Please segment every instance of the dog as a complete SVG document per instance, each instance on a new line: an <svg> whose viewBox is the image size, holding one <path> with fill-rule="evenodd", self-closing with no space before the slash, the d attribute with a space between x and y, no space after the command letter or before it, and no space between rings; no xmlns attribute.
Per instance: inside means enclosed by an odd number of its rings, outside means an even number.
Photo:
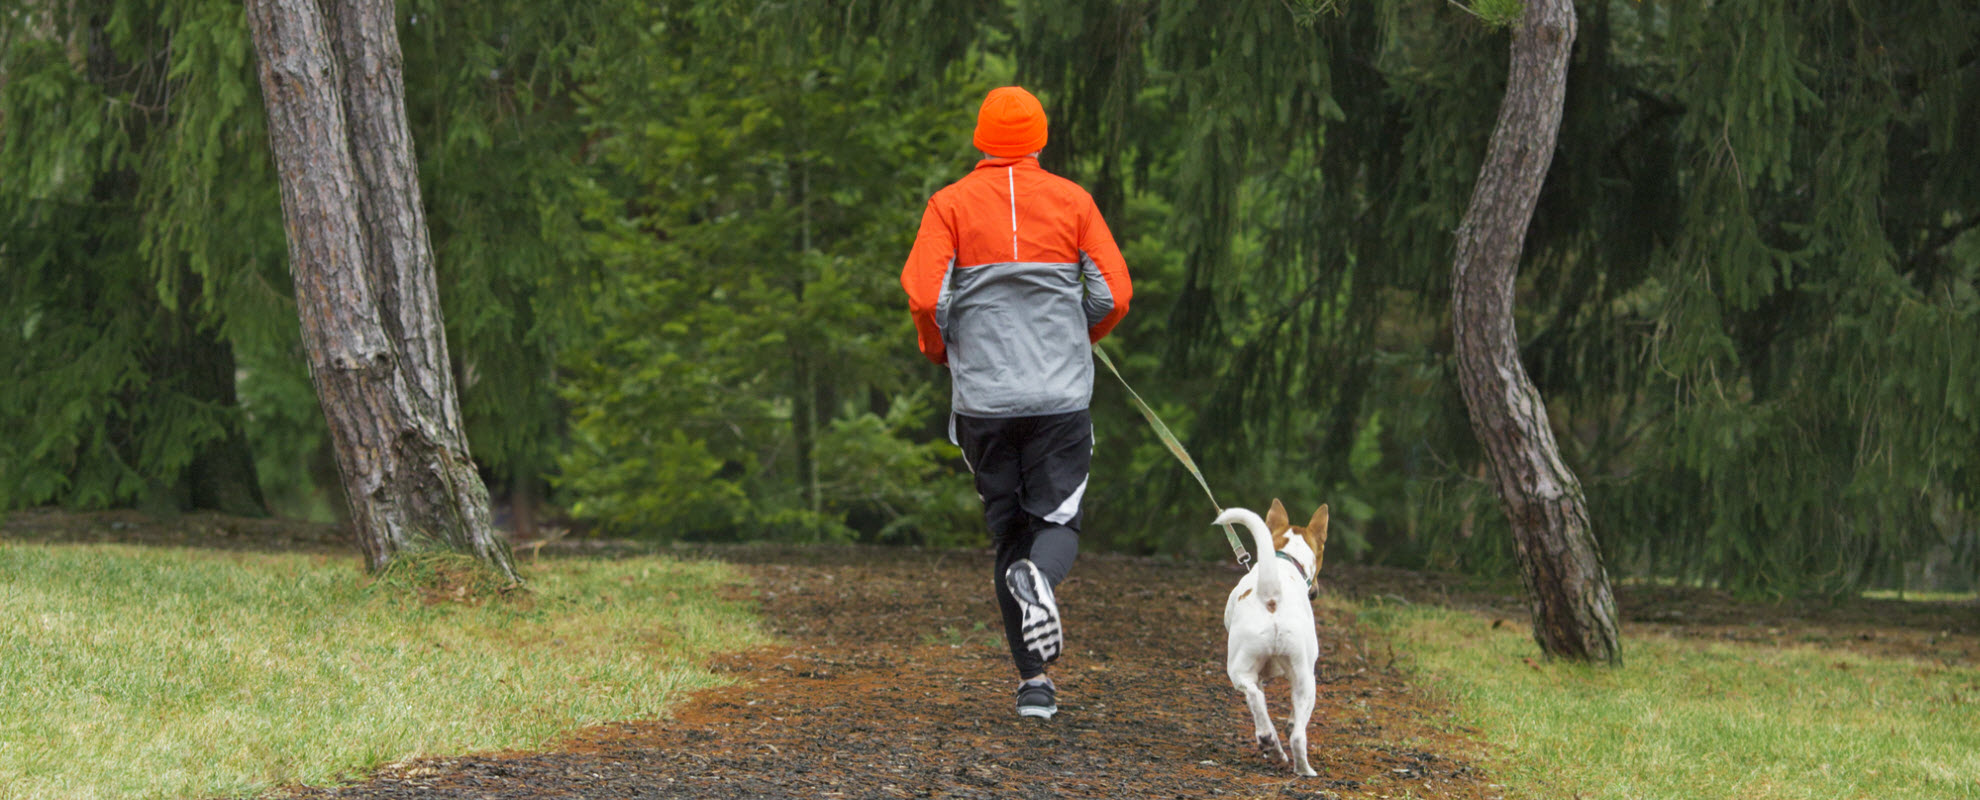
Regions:
<svg viewBox="0 0 1980 800"><path fill-rule="evenodd" d="M1254 724L1254 736L1260 752L1283 763L1289 760L1269 714L1262 682L1278 675L1288 679L1291 689L1292 717L1288 738L1295 772L1305 777L1319 774L1309 764L1307 729L1316 701L1316 663L1320 653L1311 601L1318 595L1314 580L1321 565L1329 518L1329 506L1321 505L1305 528L1291 526L1285 507L1275 498L1264 520L1248 509L1231 508L1219 515L1213 525L1240 523L1252 533L1257 563L1229 594L1224 616L1227 633L1227 673L1234 687L1243 693ZM1305 585L1307 602L1300 602L1292 592Z"/></svg>

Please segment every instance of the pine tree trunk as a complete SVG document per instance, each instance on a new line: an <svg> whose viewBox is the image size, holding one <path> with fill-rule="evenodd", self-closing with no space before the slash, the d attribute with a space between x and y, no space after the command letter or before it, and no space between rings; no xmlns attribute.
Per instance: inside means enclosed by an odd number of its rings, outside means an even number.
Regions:
<svg viewBox="0 0 1980 800"><path fill-rule="evenodd" d="M314 383L327 420L357 539L371 569L381 568L402 552L439 547L474 554L513 580L517 578L508 549L492 530L487 492L470 457L448 364L434 275L403 106L399 51L391 6L387 0L334 0L323 14L316 0L251 0L247 4L282 192L295 292Z"/></svg>
<svg viewBox="0 0 1980 800"><path fill-rule="evenodd" d="M1515 276L1523 240L1553 153L1560 122L1570 53L1576 24L1571 0L1530 0L1513 36L1510 74L1499 118L1457 239L1453 283L1452 312L1460 382L1475 433L1488 453L1497 488L1511 523L1531 607L1534 637L1545 654L1577 660L1622 663L1613 598L1578 480L1561 459L1543 401L1519 360L1513 317Z"/></svg>
<svg viewBox="0 0 1980 800"><path fill-rule="evenodd" d="M239 516L266 516L267 507L255 468L251 446L242 426L236 382L236 362L232 346L213 332L186 323L178 333L182 340L168 348L171 359L177 360L176 381L188 395L203 399L231 412L225 420L226 435L201 443L192 462L179 475L185 509L210 509ZM186 276L180 309L192 308L192 299L198 295L196 276Z"/></svg>

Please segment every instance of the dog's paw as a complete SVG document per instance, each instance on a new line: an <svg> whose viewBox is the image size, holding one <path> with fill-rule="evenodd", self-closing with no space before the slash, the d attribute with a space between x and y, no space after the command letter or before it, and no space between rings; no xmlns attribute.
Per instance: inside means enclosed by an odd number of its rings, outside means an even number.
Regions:
<svg viewBox="0 0 1980 800"><path fill-rule="evenodd" d="M1282 763L1288 762L1289 758L1277 735L1274 733L1269 735L1261 735L1256 737L1256 744L1260 754L1268 758L1272 758Z"/></svg>

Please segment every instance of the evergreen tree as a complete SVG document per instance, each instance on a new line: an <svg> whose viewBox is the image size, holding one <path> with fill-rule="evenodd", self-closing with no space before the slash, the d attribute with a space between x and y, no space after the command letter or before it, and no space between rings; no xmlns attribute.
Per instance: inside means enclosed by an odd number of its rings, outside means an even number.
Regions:
<svg viewBox="0 0 1980 800"><path fill-rule="evenodd" d="M1568 465L1589 476L1593 527L1633 569L1761 592L1845 591L1938 547L1975 562L1972 387L1961 371L1974 338L1970 250L1975 166L1954 156L1972 139L1976 9L1955 2L1791 13L1785 2L1714 6L1682 14L1652 3L1591 2L1574 57L1560 149L1528 239L1530 271L1517 287L1526 362L1551 405ZM1017 14L1019 63L1073 139L1075 171L1174 203L1167 241L1187 252L1188 270L1157 339L1178 356L1131 377L1155 399L1209 396L1191 429L1191 449L1227 483L1303 481L1336 502L1339 539L1367 556L1487 570L1510 556L1509 537L1472 535L1504 524L1475 513L1485 495L1480 451L1466 439L1448 342L1431 323L1449 304L1439 279L1502 85L1504 34L1484 30L1451 4L1357 3L1311 17L1285 4L1089 4ZM1161 518L1198 502L1183 477L1166 482L1165 501L1130 500ZM1271 451L1301 441L1320 463L1287 463ZM1162 313L1153 296L1137 317Z"/></svg>
<svg viewBox="0 0 1980 800"><path fill-rule="evenodd" d="M227 3L106 0L77 3L10 2L0 6L0 175L0 287L0 348L9 354L0 383L0 509L54 503L77 507L142 506L156 510L210 508L246 514L264 513L235 387L236 341L265 335L286 312L280 264L280 234L247 64L248 37L237 7Z"/></svg>
<svg viewBox="0 0 1980 800"><path fill-rule="evenodd" d="M407 111L417 148L448 334L468 437L500 507L511 512L517 537L531 537L537 504L552 500L545 481L553 475L567 435L556 359L580 334L579 290L595 279L595 261L585 249L577 187L590 172L593 144L579 111L577 71L630 11L629 3L548 4L518 0L483 2L401 2L401 28L406 65Z"/></svg>
<svg viewBox="0 0 1980 800"><path fill-rule="evenodd" d="M887 70L881 41L839 43L818 27L793 31L782 17L760 16L732 3L644 3L623 39L602 50L585 97L602 174L590 188L591 243L604 268L587 304L595 336L567 354L574 446L561 466L577 514L616 530L667 536L751 535L842 539L857 536L945 541L982 527L965 512L972 497L941 459L954 451L932 431L943 385L912 359L912 330L899 298L898 276L922 203L950 170L966 167L970 107L957 100L982 91L958 78L934 78L947 90L942 105L924 103L909 77Z"/></svg>
<svg viewBox="0 0 1980 800"><path fill-rule="evenodd" d="M1962 550L1969 570L1980 557L1973 510L1980 502L1980 421L1973 412L1980 388L1971 371L1980 330L1971 242L1980 217L1980 167L1969 156L1980 135L1973 99L1980 96L1980 8L1961 3L1798 4L1761 2L1716 6L1706 15L1617 5L1613 50L1639 65L1640 89L1672 168L1637 190L1666 198L1674 227L1650 237L1653 273L1623 298L1646 315L1652 335L1631 373L1644 402L1629 424L1645 429L1622 454L1628 471L1605 505L1629 549L1652 569L1755 592L1844 591L1893 575L1898 566L1939 548Z"/></svg>
<svg viewBox="0 0 1980 800"><path fill-rule="evenodd" d="M10 360L0 391L0 505L15 507L51 502L86 508L139 504L250 511L197 486L230 474L217 463L245 464L247 448L227 438L234 429L251 439L261 486L289 514L343 504L313 499L318 483L337 493L320 408L308 384L285 259L281 218L245 16L239 4L181 1L76 4L6 3L0 108L6 175L0 199L10 218L0 256ZM570 62L604 25L605 12L521 3L415 3L401 11L409 70L408 109L429 194L442 297L457 354L465 425L490 475L524 507L561 448L561 412L551 364L571 322L562 294L588 260L576 248L574 179L584 138L569 91ZM121 53L167 60L111 70ZM256 489L251 472L235 496Z"/></svg>
<svg viewBox="0 0 1980 800"><path fill-rule="evenodd" d="M545 473L590 517L637 531L740 531L769 522L806 535L950 541L976 528L961 467L940 442L940 374L915 363L892 282L921 201L966 166L969 101L991 82L1021 81L1045 99L1055 127L1047 165L1093 189L1136 271L1138 307L1109 345L1131 381L1181 433L1217 487L1260 486L1333 504L1336 546L1365 561L1509 573L1517 556L1462 403L1448 314L1450 255L1505 85L1508 38L1453 2L973 2L932 17L916 2L802 3L773 14L725 0L627 0L576 7L423 0L401 7L408 99L465 423L490 480L522 495ZM1980 569L1974 352L1980 337L1980 161L1980 8L1961 2L1666 4L1585 0L1554 160L1532 220L1514 296L1520 351L1612 569L1782 595L1888 584L1922 561ZM321 425L307 404L263 122L240 7L202 0L105 0L1 4L0 346L13 353L0 388L0 503L187 505L202 451L232 452L230 429L253 436L266 488L291 483ZM1202 498L1110 383L1096 397L1095 513L1117 522L1090 538L1099 547L1215 555L1222 542L1199 535ZM234 373L239 406L212 377Z"/></svg>

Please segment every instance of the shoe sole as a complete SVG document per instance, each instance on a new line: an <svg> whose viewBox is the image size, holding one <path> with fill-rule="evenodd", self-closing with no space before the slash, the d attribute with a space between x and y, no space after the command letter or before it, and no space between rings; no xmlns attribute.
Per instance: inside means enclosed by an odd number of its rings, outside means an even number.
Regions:
<svg viewBox="0 0 1980 800"><path fill-rule="evenodd" d="M1056 705L1049 707L1018 707L1019 717L1028 718L1050 719L1056 713L1057 709Z"/></svg>
<svg viewBox="0 0 1980 800"><path fill-rule="evenodd" d="M1044 663L1052 663L1059 657L1063 646L1062 624L1050 588L1034 565L1027 561L1013 566L1006 578L1013 596L1020 604L1022 615L1021 634L1024 648L1038 654ZM1012 581L1013 574L1021 578Z"/></svg>

